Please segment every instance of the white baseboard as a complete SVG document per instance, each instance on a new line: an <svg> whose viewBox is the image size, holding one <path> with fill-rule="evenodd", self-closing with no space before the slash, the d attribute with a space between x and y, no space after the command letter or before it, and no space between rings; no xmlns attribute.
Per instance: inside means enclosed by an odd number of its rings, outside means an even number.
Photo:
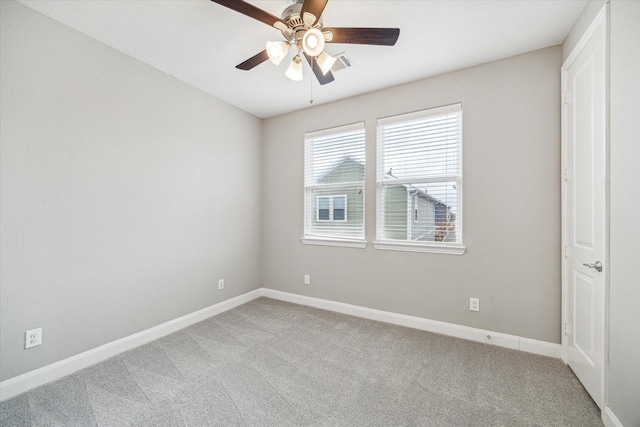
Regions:
<svg viewBox="0 0 640 427"><path fill-rule="evenodd" d="M490 331L449 323L358 306L269 289L262 287L262 295L271 298L364 318L436 333L449 336L485 343L545 356L557 358L561 358L561 345L507 334Z"/></svg>
<svg viewBox="0 0 640 427"><path fill-rule="evenodd" d="M605 426L606 427L624 427L623 425L612 411L609 406L606 406L602 412L601 417L602 420Z"/></svg>
<svg viewBox="0 0 640 427"><path fill-rule="evenodd" d="M0 401L6 400L44 384L51 382L129 350L152 341L253 300L262 296L350 315L474 341L492 344L508 348L551 357L560 358L561 346L557 344L438 321L321 299L283 292L265 288L260 288L162 324L35 370L4 381L0 383ZM621 427L620 422L609 425L617 427ZM612 419L617 422L617 418L611 413Z"/></svg>
<svg viewBox="0 0 640 427"><path fill-rule="evenodd" d="M44 384L48 383L117 355L177 331L213 316L229 310L262 296L262 288L241 295L145 330L57 362L4 381L0 383L0 401L6 400Z"/></svg>

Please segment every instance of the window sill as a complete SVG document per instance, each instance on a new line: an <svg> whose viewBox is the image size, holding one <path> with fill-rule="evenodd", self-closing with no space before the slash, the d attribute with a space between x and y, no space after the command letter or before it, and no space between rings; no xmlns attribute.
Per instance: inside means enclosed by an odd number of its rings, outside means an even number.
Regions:
<svg viewBox="0 0 640 427"><path fill-rule="evenodd" d="M402 251L431 253L457 255L463 255L466 250L466 246L447 246L419 244L407 242L374 242L373 244L376 249Z"/></svg>
<svg viewBox="0 0 640 427"><path fill-rule="evenodd" d="M303 244L313 245L328 246L344 247L359 248L364 249L367 245L367 240L349 239L326 238L310 237L302 237L301 240Z"/></svg>

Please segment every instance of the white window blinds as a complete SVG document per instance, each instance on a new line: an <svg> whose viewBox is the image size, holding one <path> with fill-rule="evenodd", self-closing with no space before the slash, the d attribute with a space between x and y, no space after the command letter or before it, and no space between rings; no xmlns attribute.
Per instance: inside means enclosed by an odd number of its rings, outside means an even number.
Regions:
<svg viewBox="0 0 640 427"><path fill-rule="evenodd" d="M351 125L305 134L305 167L304 232L306 237L348 239L364 239L364 211L365 141L364 122Z"/></svg>
<svg viewBox="0 0 640 427"><path fill-rule="evenodd" d="M377 143L377 242L403 242L415 245L462 246L462 172L461 163L462 129L462 115L461 104L442 107L378 120Z"/></svg>

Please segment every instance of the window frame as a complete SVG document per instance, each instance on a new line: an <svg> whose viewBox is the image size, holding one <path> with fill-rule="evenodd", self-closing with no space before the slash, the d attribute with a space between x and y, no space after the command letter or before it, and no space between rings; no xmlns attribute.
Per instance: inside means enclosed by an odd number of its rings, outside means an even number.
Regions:
<svg viewBox="0 0 640 427"><path fill-rule="evenodd" d="M382 118L377 120L376 145L376 238L373 243L375 249L461 255L467 250L463 243L463 229L462 225L463 213L463 114L462 102L449 105L422 110L410 113ZM402 179L391 182L384 182L384 143L381 139L381 129L388 125L395 124L409 123L418 119L436 116L459 111L460 116L459 129L458 156L458 173L454 175L444 175L433 177ZM440 242L385 239L379 237L383 235L384 227L384 214L385 208L383 190L390 185L407 185L422 183L437 183L440 182L455 182L458 194L457 198L458 212L456 212L456 231L460 233L460 242ZM415 224L415 212L413 218Z"/></svg>

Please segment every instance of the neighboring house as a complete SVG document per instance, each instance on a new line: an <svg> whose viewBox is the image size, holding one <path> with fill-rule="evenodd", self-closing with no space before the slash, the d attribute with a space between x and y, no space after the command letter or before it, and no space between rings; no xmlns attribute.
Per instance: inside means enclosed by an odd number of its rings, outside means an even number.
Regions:
<svg viewBox="0 0 640 427"><path fill-rule="evenodd" d="M385 204L385 239L394 240L445 242L450 241L455 242L455 215L447 205L436 199L417 187L402 184L385 187L384 197L394 202Z"/></svg>
<svg viewBox="0 0 640 427"><path fill-rule="evenodd" d="M392 185L385 188L384 197L394 202L386 204L384 213L386 234L384 239L418 241L455 241L455 215L448 206L415 186L409 185ZM328 232L339 227L343 234L349 230L362 230L364 218L364 189L361 185L332 186L326 189L317 189L311 201L313 208L312 230ZM317 180L317 184L330 184L363 182L365 170L363 163L349 156L345 156L330 166ZM393 179L393 175L388 175L389 179Z"/></svg>
<svg viewBox="0 0 640 427"><path fill-rule="evenodd" d="M324 235L331 235L332 230L341 230L335 235L348 236L352 233L354 237L362 232L364 220L364 164L348 155L333 164L316 180L316 184L326 184L331 188L316 189L310 201L313 205L312 209L313 215L311 229Z"/></svg>

